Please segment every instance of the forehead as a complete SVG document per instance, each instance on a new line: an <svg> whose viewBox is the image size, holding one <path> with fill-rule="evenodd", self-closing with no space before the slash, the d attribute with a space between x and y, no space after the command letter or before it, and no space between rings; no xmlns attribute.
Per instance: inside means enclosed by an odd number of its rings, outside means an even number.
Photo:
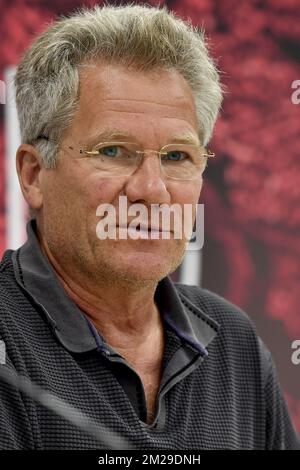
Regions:
<svg viewBox="0 0 300 470"><path fill-rule="evenodd" d="M130 128L131 124L141 127L145 124L160 126L174 130L176 128L181 131L192 131L197 132L198 128L195 103L193 94L184 77L175 70L159 69L148 71L137 71L119 64L95 64L81 65L80 72L80 85L79 106L75 115L74 126L78 128L83 126L91 132L97 128L101 127L109 121L113 121L116 128L116 122Z"/></svg>
<svg viewBox="0 0 300 470"><path fill-rule="evenodd" d="M120 64L95 63L93 64L85 64L80 67L80 94L83 99L88 97L91 93L96 92L104 99L122 99L126 98L138 101L151 100L155 99L163 105L168 105L172 104L172 99L176 99L176 103L185 105L187 101L194 103L192 92L186 80L180 73L173 69L157 68L147 71L139 71L133 68L129 68Z"/></svg>

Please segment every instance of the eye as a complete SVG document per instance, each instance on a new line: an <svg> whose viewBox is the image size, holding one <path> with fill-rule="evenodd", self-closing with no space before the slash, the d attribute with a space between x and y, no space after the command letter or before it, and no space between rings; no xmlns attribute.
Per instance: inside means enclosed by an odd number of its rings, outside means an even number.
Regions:
<svg viewBox="0 0 300 470"><path fill-rule="evenodd" d="M97 149L99 155L101 155L106 156L111 158L120 156L121 153L122 155L122 151L120 147L118 146L104 146L106 147L101 147Z"/></svg>
<svg viewBox="0 0 300 470"><path fill-rule="evenodd" d="M190 157L186 152L173 150L163 156L162 159L164 161L173 161L171 162L183 161L189 159Z"/></svg>

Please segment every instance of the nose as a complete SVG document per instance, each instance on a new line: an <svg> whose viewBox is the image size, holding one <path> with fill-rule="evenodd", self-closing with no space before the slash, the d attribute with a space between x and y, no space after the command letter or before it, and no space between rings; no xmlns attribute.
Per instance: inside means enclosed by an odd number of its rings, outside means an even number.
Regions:
<svg viewBox="0 0 300 470"><path fill-rule="evenodd" d="M161 169L160 158L156 152L147 151L143 156L140 165L137 169L128 179L125 186L125 193L130 201L133 203L143 201L148 204L169 204L171 200L170 192L169 194Z"/></svg>

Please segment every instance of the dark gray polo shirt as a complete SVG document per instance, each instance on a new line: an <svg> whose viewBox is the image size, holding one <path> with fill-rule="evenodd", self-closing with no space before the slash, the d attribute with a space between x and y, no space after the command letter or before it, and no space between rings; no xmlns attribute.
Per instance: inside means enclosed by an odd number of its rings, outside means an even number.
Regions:
<svg viewBox="0 0 300 470"><path fill-rule="evenodd" d="M18 251L7 250L0 265L0 339L6 344L6 364L0 367L10 367L76 408L98 423L125 438L136 449L277 449L296 448L299 444L282 397L270 355L257 335L254 327L246 315L234 306L212 293L197 287L174 285L168 276L158 284L155 298L164 323L165 345L163 361L163 374L156 402L155 420L151 425L146 423L146 401L142 382L135 370L106 342L85 315L67 295L50 264L43 254L36 236L35 220L27 225L28 241ZM94 449L102 447L95 439L11 386L0 381L0 449Z"/></svg>

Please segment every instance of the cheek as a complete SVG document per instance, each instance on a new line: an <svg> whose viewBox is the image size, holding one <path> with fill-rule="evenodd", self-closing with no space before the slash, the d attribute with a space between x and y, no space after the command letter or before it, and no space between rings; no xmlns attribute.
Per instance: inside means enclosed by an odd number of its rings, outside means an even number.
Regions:
<svg viewBox="0 0 300 470"><path fill-rule="evenodd" d="M117 178L98 178L92 177L88 183L88 189L89 199L91 203L94 207L102 203L109 203L113 204L117 201L119 196L122 192L122 189L124 185L124 181L120 180Z"/></svg>
<svg viewBox="0 0 300 470"><path fill-rule="evenodd" d="M59 174L53 172L44 175L42 184L43 196L43 203L44 211L52 210L52 208L55 213L55 210L60 211L63 200L67 204L70 198L70 190L68 186L68 183L61 179Z"/></svg>
<svg viewBox="0 0 300 470"><path fill-rule="evenodd" d="M177 183L170 188L171 197L173 203L178 203L182 205L185 204L192 204L194 207L198 203L202 187L203 180L201 179L196 181L180 182L180 184Z"/></svg>

